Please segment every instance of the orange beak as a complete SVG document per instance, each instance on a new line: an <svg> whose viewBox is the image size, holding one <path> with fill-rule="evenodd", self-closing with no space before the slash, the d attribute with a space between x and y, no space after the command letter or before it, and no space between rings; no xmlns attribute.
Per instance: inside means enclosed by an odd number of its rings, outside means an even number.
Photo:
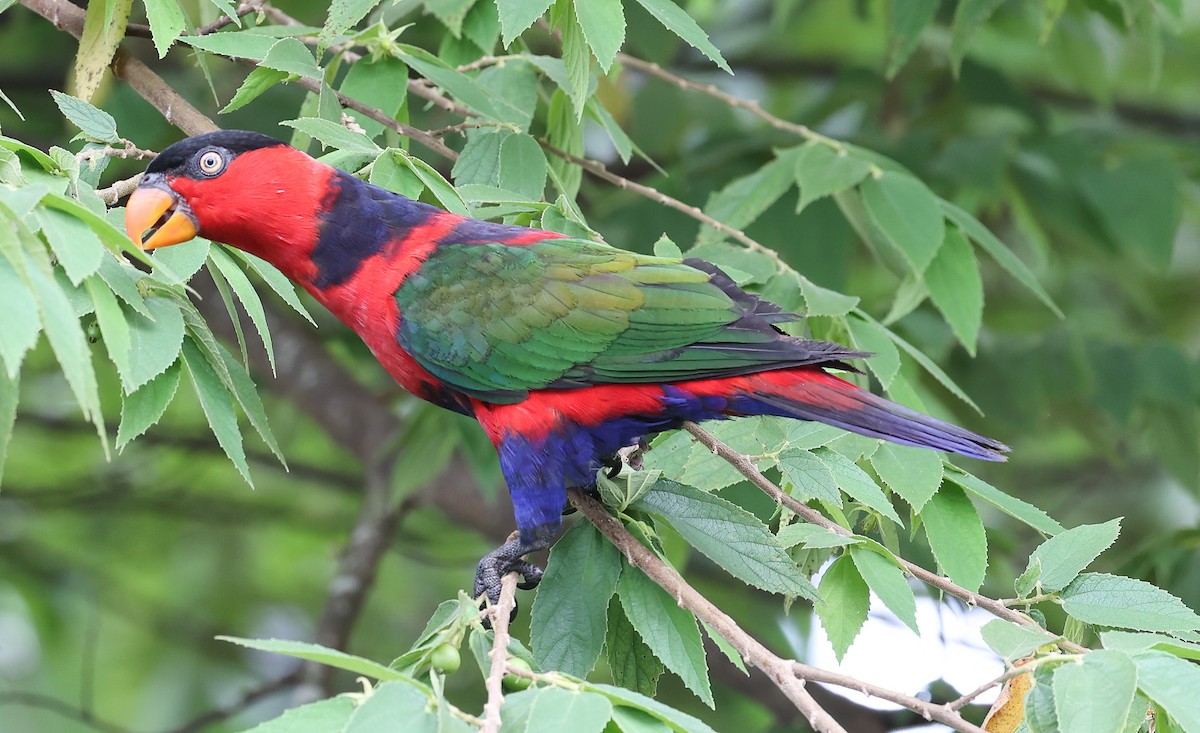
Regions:
<svg viewBox="0 0 1200 733"><path fill-rule="evenodd" d="M127 233L131 240L145 250L181 243L194 238L198 233L197 223L186 203L162 181L145 181L130 196L126 205L125 220ZM147 239L147 232L152 232Z"/></svg>

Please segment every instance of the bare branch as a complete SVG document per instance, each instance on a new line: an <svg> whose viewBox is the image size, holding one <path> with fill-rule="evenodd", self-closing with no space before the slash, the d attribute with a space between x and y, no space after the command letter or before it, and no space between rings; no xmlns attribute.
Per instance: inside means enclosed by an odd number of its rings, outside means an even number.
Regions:
<svg viewBox="0 0 1200 733"><path fill-rule="evenodd" d="M11 692L0 692L0 707L7 705L14 705L42 709L79 722L101 733L131 733L131 729L106 721L97 718L89 711L54 697L33 692L9 691Z"/></svg>
<svg viewBox="0 0 1200 733"><path fill-rule="evenodd" d="M397 506L391 506L390 471L391 462L377 460L368 466L362 507L339 560L337 570L329 583L325 605L314 636L315 643L335 649L344 649L374 581L379 564L390 545L400 520L417 503L411 499ZM303 668L300 684L295 696L298 701L306 702L330 696L333 668L316 662L307 662Z"/></svg>
<svg viewBox="0 0 1200 733"><path fill-rule="evenodd" d="M806 521L847 537L852 533L786 493L762 474L750 459L729 447L695 423L687 422L683 426L696 440L727 461L744 476L778 503L783 505ZM1047 642L1056 641L1064 648L1074 652L1087 652L1086 648L1065 640L1059 640L1058 636L1044 629L1031 619L1004 606L1001 602L968 590L943 577L902 558L898 558L908 572L924 582L962 600L972 606L978 606L1005 620L1044 632L1049 637Z"/></svg>
<svg viewBox="0 0 1200 733"><path fill-rule="evenodd" d="M594 499L577 490L569 492L570 503L587 517L626 557L631 564L639 568L673 597L679 604L710 625L735 648L747 663L763 671L792 701L818 733L845 733L844 728L819 706L804 687L804 681L795 676L792 663L779 657L739 627L733 619L690 586L679 573L638 542L625 528L621 522L613 517Z"/></svg>
<svg viewBox="0 0 1200 733"><path fill-rule="evenodd" d="M295 686L300 678L300 670L299 669L276 679L267 681L245 692L237 699L227 704L208 711L181 726L172 729L166 733L195 733L210 725L223 721L241 712L258 701Z"/></svg>
<svg viewBox="0 0 1200 733"><path fill-rule="evenodd" d="M492 648L489 653L490 669L485 683L487 694L487 699L484 709L484 721L480 733L498 733L501 726L501 709L503 702L503 692L502 683L506 668L509 640L509 619L515 607L515 592L518 580L518 574L509 572L501 580L501 590L497 605L489 607L494 635Z"/></svg>

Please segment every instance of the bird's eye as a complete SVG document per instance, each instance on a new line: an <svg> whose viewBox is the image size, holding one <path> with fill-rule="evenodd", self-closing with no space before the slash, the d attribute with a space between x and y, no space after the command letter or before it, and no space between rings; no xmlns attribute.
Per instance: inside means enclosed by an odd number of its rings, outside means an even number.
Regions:
<svg viewBox="0 0 1200 733"><path fill-rule="evenodd" d="M225 160L219 152L210 150L201 155L198 162L200 170L207 175L215 175L221 172L225 165Z"/></svg>

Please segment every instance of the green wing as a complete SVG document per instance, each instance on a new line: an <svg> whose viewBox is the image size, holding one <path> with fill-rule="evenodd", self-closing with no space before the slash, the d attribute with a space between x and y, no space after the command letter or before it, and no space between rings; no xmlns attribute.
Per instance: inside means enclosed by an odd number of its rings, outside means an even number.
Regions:
<svg viewBox="0 0 1200 733"><path fill-rule="evenodd" d="M551 239L525 246L498 244L456 244L440 247L395 293L402 317L398 341L426 370L461 392L490 402L509 403L523 400L529 390L578 388L601 383L656 383L741 374L801 364L826 362L857 355L832 344L783 337L770 323L796 318L737 288L724 274L706 262L644 256L581 240Z"/></svg>

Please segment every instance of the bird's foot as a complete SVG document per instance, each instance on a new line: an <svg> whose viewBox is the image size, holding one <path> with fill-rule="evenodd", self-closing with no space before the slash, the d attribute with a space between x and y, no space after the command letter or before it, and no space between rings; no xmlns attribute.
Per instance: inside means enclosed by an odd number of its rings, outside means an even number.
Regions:
<svg viewBox="0 0 1200 733"><path fill-rule="evenodd" d="M544 549L550 545L554 533L550 531L542 532L539 528L532 542L524 543L517 537L512 537L505 543L482 558L478 565L474 583L474 593L476 598L486 594L487 603L494 605L498 603L501 587L501 580L508 572L515 572L522 576L522 581L518 583L518 589L529 590L535 588L541 580L544 572L542 568L521 558L529 553ZM490 627L490 620L486 615L483 621L485 627ZM516 616L517 608L515 604L510 619Z"/></svg>

